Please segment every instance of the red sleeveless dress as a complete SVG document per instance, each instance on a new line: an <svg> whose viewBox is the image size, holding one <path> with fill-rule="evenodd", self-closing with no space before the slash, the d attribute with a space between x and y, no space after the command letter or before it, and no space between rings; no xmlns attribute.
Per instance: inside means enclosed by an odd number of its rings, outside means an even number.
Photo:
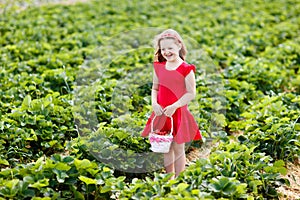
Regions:
<svg viewBox="0 0 300 200"><path fill-rule="evenodd" d="M166 62L154 62L154 69L159 81L158 90L157 101L159 105L163 108L174 103L179 99L186 93L185 78L192 70L195 72L195 66L184 62L175 70L166 70ZM176 111L173 115L173 131L174 141L179 144L189 142L195 140L201 140L202 138L200 131L196 122L193 116L188 109L188 105L184 105L176 110ZM171 130L171 119L163 115L156 117L153 124L153 129L156 130L167 131ZM148 136L151 130L151 123L154 116L154 112L152 112L142 133L141 132L141 136L146 137Z"/></svg>

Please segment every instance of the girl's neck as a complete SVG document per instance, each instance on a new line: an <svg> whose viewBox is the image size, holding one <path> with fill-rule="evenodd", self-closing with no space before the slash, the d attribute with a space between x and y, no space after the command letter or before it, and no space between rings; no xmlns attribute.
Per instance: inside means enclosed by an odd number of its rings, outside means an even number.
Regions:
<svg viewBox="0 0 300 200"><path fill-rule="evenodd" d="M170 62L171 61L167 61L166 64L166 69L170 70L174 70L178 68L183 62L184 61L180 58L179 58L175 60Z"/></svg>

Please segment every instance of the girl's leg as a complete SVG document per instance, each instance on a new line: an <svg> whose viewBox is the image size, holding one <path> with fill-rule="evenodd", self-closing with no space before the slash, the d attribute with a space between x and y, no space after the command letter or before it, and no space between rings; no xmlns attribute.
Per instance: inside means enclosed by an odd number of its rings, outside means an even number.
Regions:
<svg viewBox="0 0 300 200"><path fill-rule="evenodd" d="M166 171L166 173L175 173L174 159L174 155L173 144L172 142L170 149L170 151L169 152L164 154L164 164Z"/></svg>
<svg viewBox="0 0 300 200"><path fill-rule="evenodd" d="M185 144L178 144L174 142L172 146L173 146L174 153L175 159L174 168L175 166L175 177L179 176L179 174L183 171L184 171L186 164L185 148Z"/></svg>

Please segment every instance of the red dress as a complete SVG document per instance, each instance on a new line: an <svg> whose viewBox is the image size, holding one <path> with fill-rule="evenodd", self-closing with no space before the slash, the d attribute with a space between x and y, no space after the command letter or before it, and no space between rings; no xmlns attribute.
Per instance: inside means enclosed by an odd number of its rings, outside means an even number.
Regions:
<svg viewBox="0 0 300 200"><path fill-rule="evenodd" d="M174 103L179 99L187 92L185 84L185 77L193 70L195 73L195 66L184 62L175 70L166 70L166 62L154 62L154 69L159 81L158 88L157 101L159 105L163 108ZM193 140L198 140L202 139L198 126L193 116L188 109L188 105L184 105L176 110L173 116L173 131L174 141L179 144L189 142ZM171 129L170 118L166 117L164 114L155 118L154 124L153 126L154 130L158 129L163 131L167 131ZM141 135L144 137L148 136L151 130L151 122L154 116L154 112L153 111Z"/></svg>

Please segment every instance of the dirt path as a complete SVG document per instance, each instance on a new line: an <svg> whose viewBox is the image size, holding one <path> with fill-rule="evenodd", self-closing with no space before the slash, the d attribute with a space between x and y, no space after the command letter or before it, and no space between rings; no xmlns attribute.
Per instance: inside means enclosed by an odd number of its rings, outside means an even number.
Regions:
<svg viewBox="0 0 300 200"><path fill-rule="evenodd" d="M282 197L280 197L280 200L287 200L285 199L292 200L299 200L300 198L300 163L296 163L294 164L290 163L287 165L288 173L286 176L282 176L290 181L290 185L289 187L285 186L278 188L278 193L279 191L282 195Z"/></svg>
<svg viewBox="0 0 300 200"><path fill-rule="evenodd" d="M208 158L210 154L212 148L216 146L218 144L214 144L211 142L206 142L201 148L189 147L189 150L186 156L186 158L187 166L188 166L194 163L197 159L202 158Z"/></svg>

